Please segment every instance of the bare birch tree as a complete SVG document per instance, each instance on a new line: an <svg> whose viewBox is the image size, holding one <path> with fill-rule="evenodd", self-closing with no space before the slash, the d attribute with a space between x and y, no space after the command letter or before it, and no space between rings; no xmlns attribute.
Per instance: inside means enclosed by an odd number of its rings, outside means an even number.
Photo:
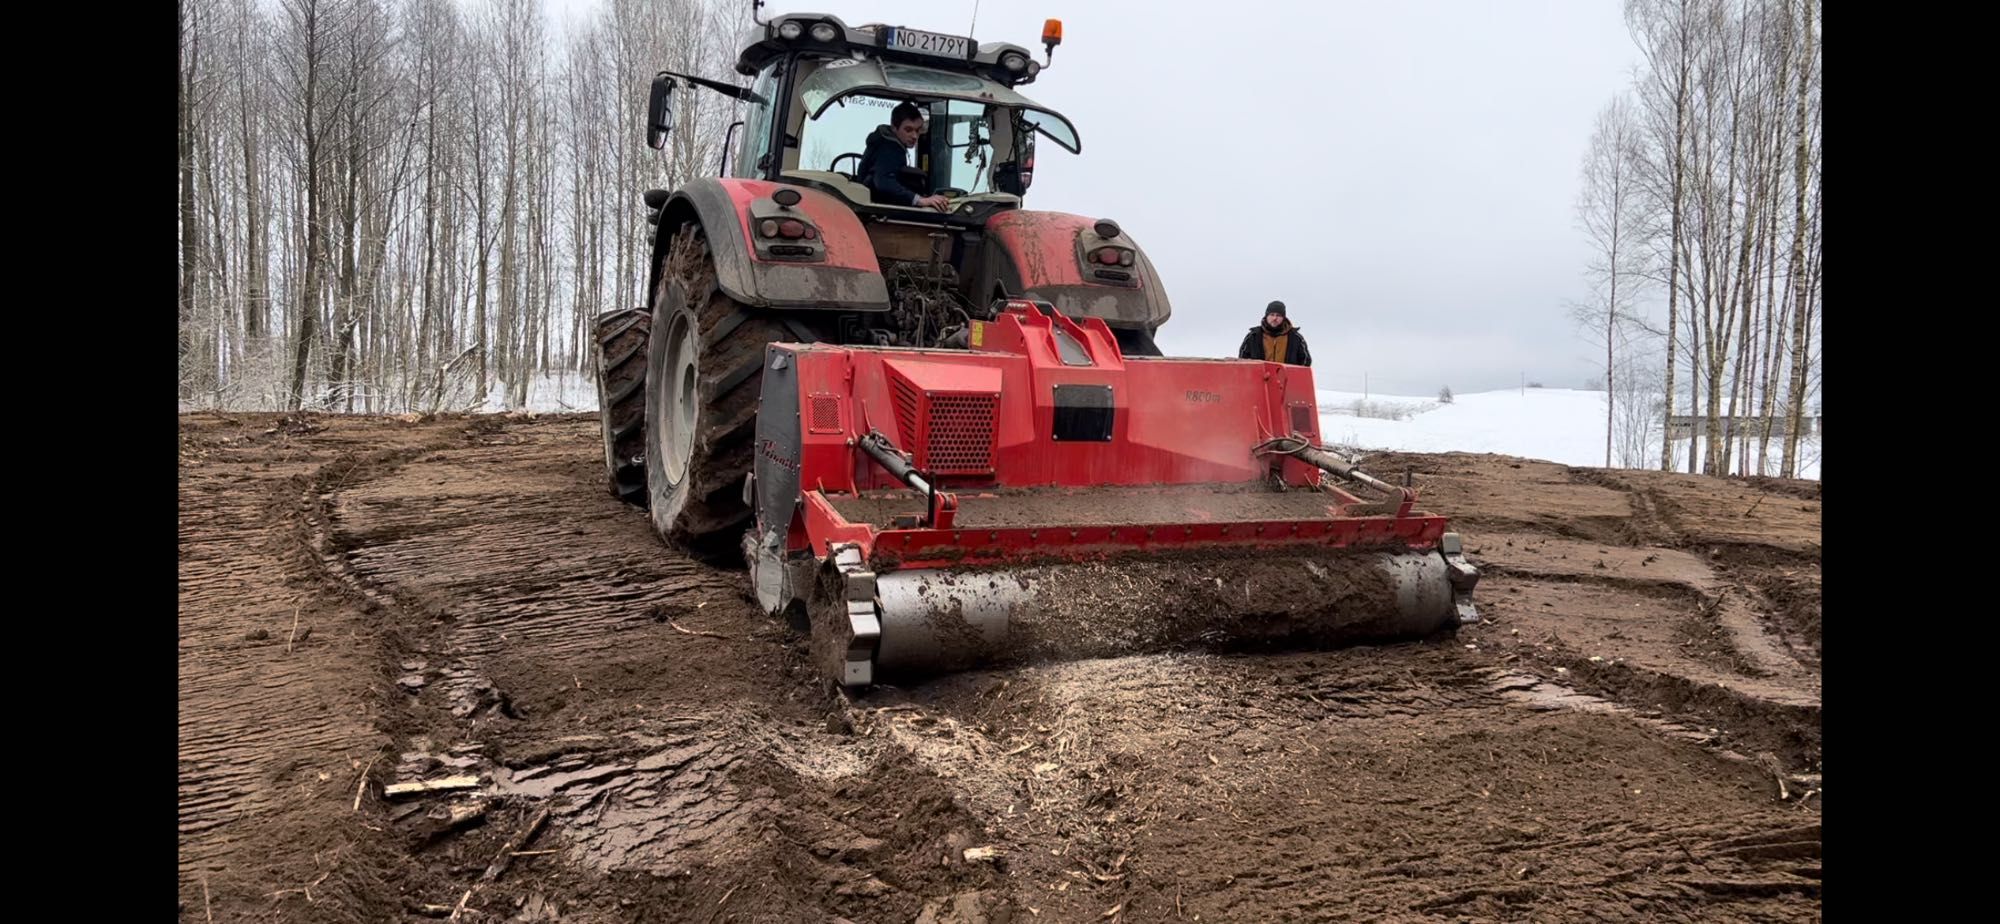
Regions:
<svg viewBox="0 0 2000 924"><path fill-rule="evenodd" d="M1591 288L1591 299L1574 307L1574 318L1603 348L1606 390L1605 467L1612 467L1617 396L1618 366L1616 350L1632 317L1630 302L1643 275L1638 246L1639 198L1636 163L1639 156L1639 128L1628 105L1622 96L1600 111L1582 170L1583 185L1576 204L1577 219L1591 246L1592 257L1584 272Z"/></svg>

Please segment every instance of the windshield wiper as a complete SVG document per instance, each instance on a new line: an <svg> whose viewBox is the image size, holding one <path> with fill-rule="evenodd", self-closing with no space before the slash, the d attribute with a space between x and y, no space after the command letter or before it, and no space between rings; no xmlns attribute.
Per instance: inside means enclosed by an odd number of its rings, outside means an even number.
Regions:
<svg viewBox="0 0 2000 924"><path fill-rule="evenodd" d="M713 90L741 101L756 104L768 104L767 100L749 88L695 76L669 71L659 71L662 73Z"/></svg>

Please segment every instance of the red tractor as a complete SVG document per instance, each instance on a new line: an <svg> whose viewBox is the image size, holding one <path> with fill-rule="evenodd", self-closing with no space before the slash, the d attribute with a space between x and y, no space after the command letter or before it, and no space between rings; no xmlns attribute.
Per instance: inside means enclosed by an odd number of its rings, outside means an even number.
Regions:
<svg viewBox="0 0 2000 924"><path fill-rule="evenodd" d="M649 306L600 318L598 364L606 457L613 493L646 508L666 541L705 558L745 556L761 604L809 632L829 678L858 687L887 672L945 669L1017 657L1114 654L1185 646L1420 636L1476 618L1469 598L1477 576L1442 518L1415 512L1413 492L1369 477L1320 446L1311 370L1256 361L1162 359L1153 334L1171 313L1162 282L1142 250L1116 221L1024 208L1040 139L1080 153L1075 126L1019 91L1046 67L1020 46L810 14L778 16L753 28L736 63L749 88L673 72L656 76L648 112L649 144L662 146L681 87L729 94L748 108L724 175L645 194L653 232ZM907 103L926 117L898 182L944 198L942 209L889 201L861 170L865 141ZM1053 19L1042 36L1050 57L1062 31ZM1335 488L1329 473L1373 498Z"/></svg>

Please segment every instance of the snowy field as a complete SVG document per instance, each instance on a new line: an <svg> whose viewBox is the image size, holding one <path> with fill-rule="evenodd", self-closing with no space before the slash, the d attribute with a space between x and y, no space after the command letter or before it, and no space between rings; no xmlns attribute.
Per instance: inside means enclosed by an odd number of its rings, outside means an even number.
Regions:
<svg viewBox="0 0 2000 924"><path fill-rule="evenodd" d="M1323 440L1338 446L1363 450L1494 453L1582 466L1602 467L1605 459L1605 392L1565 389L1531 388L1455 395L1452 404L1439 404L1438 399L1319 390ZM1801 478L1819 478L1819 443L1816 435L1801 442ZM1660 435L1656 429L1648 435L1640 457L1657 463ZM1774 438L1767 467L1776 475L1782 440ZM1684 471L1688 441L1677 441L1677 456ZM1614 445L1614 461L1619 461L1618 447ZM1751 445L1753 469L1756 442Z"/></svg>

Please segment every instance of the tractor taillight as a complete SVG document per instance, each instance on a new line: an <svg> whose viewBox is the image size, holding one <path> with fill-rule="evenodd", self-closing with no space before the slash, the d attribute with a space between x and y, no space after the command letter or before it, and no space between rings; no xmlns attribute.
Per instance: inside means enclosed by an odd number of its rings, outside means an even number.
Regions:
<svg viewBox="0 0 2000 924"><path fill-rule="evenodd" d="M1116 265L1118 261L1118 255L1116 249L1112 248L1106 248L1098 251L1095 254L1097 261L1105 265Z"/></svg>
<svg viewBox="0 0 2000 924"><path fill-rule="evenodd" d="M818 235L817 229L811 226L806 226L804 232L804 237L808 240L813 240L817 239Z"/></svg>
<svg viewBox="0 0 2000 924"><path fill-rule="evenodd" d="M760 231L763 236L768 238L775 237L778 233L778 224L775 220L765 219L760 224Z"/></svg>
<svg viewBox="0 0 2000 924"><path fill-rule="evenodd" d="M802 222L787 219L779 223L778 230L783 237L795 239L803 236L806 227Z"/></svg>
<svg viewBox="0 0 2000 924"><path fill-rule="evenodd" d="M1119 254L1119 261L1121 266L1131 266L1134 261L1134 253L1129 250L1121 250Z"/></svg>

